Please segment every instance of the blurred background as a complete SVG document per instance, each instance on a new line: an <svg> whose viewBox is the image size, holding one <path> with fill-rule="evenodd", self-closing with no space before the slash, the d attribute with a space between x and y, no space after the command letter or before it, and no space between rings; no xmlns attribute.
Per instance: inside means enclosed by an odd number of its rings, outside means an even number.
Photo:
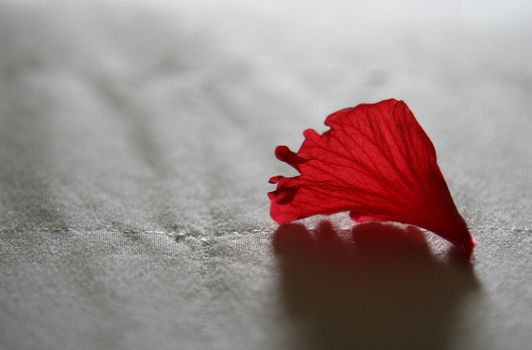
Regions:
<svg viewBox="0 0 532 350"><path fill-rule="evenodd" d="M531 235L532 231L532 3L528 1L267 1L64 1L0 0L0 349L29 349L529 349L532 339ZM299 148L306 127L324 131L323 119L337 109L393 97L405 100L434 142L441 166L457 204L478 242L472 267L456 261L451 246L427 232L390 226L353 226L344 215L312 219L279 229L268 216L269 176L295 173L272 156L276 144Z"/></svg>

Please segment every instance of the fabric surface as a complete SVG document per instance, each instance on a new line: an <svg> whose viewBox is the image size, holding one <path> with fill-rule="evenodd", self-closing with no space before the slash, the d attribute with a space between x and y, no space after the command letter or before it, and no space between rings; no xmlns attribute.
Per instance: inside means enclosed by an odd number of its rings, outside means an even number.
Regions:
<svg viewBox="0 0 532 350"><path fill-rule="evenodd" d="M269 2L126 1L0 2L0 349L450 349L530 349L532 338L531 236L532 230L532 43L531 3L523 1L334 2ZM458 260L449 245L431 233L395 225L352 225L346 215L309 219L302 223L278 228L269 217L268 177L292 171L273 157L274 146L283 143L297 150L306 127L324 131L324 116L340 108L392 97L405 100L434 142L440 165L458 206L478 242L472 267Z"/></svg>

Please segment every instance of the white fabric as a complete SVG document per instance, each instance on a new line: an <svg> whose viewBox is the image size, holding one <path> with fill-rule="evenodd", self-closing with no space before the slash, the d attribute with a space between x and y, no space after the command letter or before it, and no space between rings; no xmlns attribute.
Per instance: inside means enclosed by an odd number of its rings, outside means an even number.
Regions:
<svg viewBox="0 0 532 350"><path fill-rule="evenodd" d="M531 236L532 220L532 46L531 2L466 1L360 2L330 0L313 2L293 1L237 2L13 1L0 1L0 349L325 349L336 348L527 349L532 342ZM389 97L404 98L436 145L440 163L457 203L478 241L472 271L448 259L449 246L429 233L424 233L435 252L412 265L405 255L424 252L424 248L401 248L396 260L381 259L379 251L362 252L370 259L350 265L357 256L334 248L312 247L289 240L290 232L277 232L268 214L268 176L294 173L272 157L275 145L285 144L298 149L304 128L326 129L321 123L328 113L362 102L373 102ZM348 219L341 215L331 218L339 237L349 238ZM323 249L343 263L337 266L310 251ZM319 219L306 222L311 228Z"/></svg>

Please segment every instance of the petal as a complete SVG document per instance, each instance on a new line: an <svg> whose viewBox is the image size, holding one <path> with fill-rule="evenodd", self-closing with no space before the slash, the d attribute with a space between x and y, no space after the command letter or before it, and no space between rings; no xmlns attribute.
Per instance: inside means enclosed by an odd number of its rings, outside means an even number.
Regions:
<svg viewBox="0 0 532 350"><path fill-rule="evenodd" d="M469 251L474 247L474 240L469 233L465 222L459 213L452 199L446 183L438 166L434 146L405 103L394 99L390 99L373 104L361 104L355 107L340 110L330 115L324 123L331 128L321 135L311 128L304 132L305 140L297 153L284 146L277 146L276 157L294 167L301 175L289 178L278 176L270 178L270 182L278 184L276 190L268 194L271 201L271 216L278 223L285 223L318 214L330 214L349 210L352 219L358 221L394 221L418 226L430 230L453 243Z"/></svg>

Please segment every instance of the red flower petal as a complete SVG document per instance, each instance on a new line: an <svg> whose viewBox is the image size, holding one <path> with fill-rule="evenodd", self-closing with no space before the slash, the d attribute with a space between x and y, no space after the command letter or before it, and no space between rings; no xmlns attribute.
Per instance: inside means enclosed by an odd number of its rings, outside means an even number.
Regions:
<svg viewBox="0 0 532 350"><path fill-rule="evenodd" d="M331 214L348 210L352 219L358 221L395 221L427 229L470 252L475 243L453 201L437 162L434 146L405 103L391 98L375 104L361 104L355 107L340 110L330 115L324 123L331 128L320 136L315 130L309 129L304 132L305 140L297 154L285 146L278 146L275 151L277 158L293 166L301 175L290 178L279 176L272 177L269 183L277 183L276 190L267 194L271 201L271 217L280 224L318 214Z"/></svg>

